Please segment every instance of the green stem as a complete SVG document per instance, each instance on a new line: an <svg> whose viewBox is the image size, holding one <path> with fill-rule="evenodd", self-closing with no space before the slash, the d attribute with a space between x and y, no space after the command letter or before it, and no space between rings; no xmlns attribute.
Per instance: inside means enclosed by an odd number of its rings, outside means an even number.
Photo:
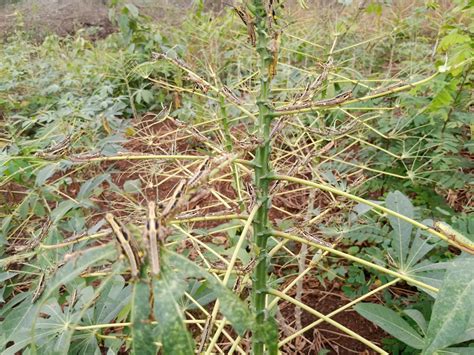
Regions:
<svg viewBox="0 0 474 355"><path fill-rule="evenodd" d="M259 206L253 223L254 235L254 247L257 259L253 282L253 295L257 329L262 329L266 319L266 304L268 259L267 242L270 235L268 214L271 203L269 196L269 178L271 171L270 162L270 132L273 113L270 101L270 83L271 79L268 74L268 69L272 62L272 55L269 49L270 34L268 34L266 9L263 0L253 0L253 7L252 11L255 16L255 23L257 39L256 44L256 49L259 56L260 90L257 102L259 112L257 121L258 137L262 139L262 143L257 147L255 157L255 183L257 198ZM261 336L253 336L253 353L257 355L264 354L264 342Z"/></svg>

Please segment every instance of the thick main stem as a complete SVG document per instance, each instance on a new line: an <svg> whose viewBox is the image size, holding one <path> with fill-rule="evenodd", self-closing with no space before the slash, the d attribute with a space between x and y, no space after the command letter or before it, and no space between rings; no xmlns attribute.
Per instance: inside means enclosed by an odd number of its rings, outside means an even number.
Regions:
<svg viewBox="0 0 474 355"><path fill-rule="evenodd" d="M257 259L253 282L253 291L257 328L262 330L266 319L265 305L266 301L268 260L267 241L270 235L268 214L271 203L269 195L269 177L271 171L270 162L270 128L272 116L272 111L270 101L270 83L271 79L268 74L268 69L272 62L272 55L269 49L270 34L268 32L266 10L262 0L253 0L253 9L257 36L256 47L259 57L260 91L257 102L259 112L258 119L258 136L263 140L256 150L254 171L255 175L255 185L259 207L253 224L255 252ZM253 334L253 354L263 354L264 348L264 342L261 336Z"/></svg>

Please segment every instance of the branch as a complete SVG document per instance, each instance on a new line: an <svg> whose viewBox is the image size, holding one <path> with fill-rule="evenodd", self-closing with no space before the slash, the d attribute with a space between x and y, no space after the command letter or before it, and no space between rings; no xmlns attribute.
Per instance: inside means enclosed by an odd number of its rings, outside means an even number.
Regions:
<svg viewBox="0 0 474 355"><path fill-rule="evenodd" d="M317 183L294 177L283 175L276 175L271 178L274 180L282 180L297 183L330 192L347 198L369 206L386 214L400 219L411 224L416 227L433 235L434 235L457 248L466 252L474 255L474 247L472 244L458 238L454 238L453 236L444 234L438 231L397 212L382 206L369 200L359 197L333 187Z"/></svg>
<svg viewBox="0 0 474 355"><path fill-rule="evenodd" d="M287 115L292 115L300 113L309 112L323 108L334 107L353 103L369 101L373 99L408 90L414 88L431 80L437 76L440 73L438 72L426 78L413 83L404 84L404 83L394 85L380 91L376 91L366 96L359 98L352 98L352 92L348 91L338 95L333 98L296 105L287 106L283 106L275 109L274 117L277 117Z"/></svg>
<svg viewBox="0 0 474 355"><path fill-rule="evenodd" d="M164 59L171 62L184 71L188 74L188 79L195 83L205 94L209 90L213 91L220 96L224 98L230 103L238 108L247 115L255 121L257 120L256 116L252 113L243 107L241 100L234 95L230 89L224 86L222 89L217 88L191 70L189 66L185 62L180 59L175 59L168 56L166 54L153 52L152 56L154 60Z"/></svg>

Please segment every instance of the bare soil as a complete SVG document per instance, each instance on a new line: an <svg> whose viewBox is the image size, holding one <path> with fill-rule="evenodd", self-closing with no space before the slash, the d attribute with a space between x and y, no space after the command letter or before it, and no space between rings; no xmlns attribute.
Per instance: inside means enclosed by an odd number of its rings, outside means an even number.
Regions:
<svg viewBox="0 0 474 355"><path fill-rule="evenodd" d="M50 0L26 0L16 4L0 6L0 38L5 38L16 30L21 30L31 34L34 39L40 40L50 34L56 34L60 36L65 36L74 34L79 30L84 30L86 35L93 39L102 38L114 31L114 29L108 18L108 9L104 2L99 1L83 0L79 1L71 0L52 1Z"/></svg>
<svg viewBox="0 0 474 355"><path fill-rule="evenodd" d="M305 335L285 345L281 350L287 354L317 354L324 349L328 350L330 354L377 354L375 352L357 340L352 338L326 322L322 323L303 334ZM321 313L326 315L352 301L347 298L339 288L338 284L329 285L323 286L313 279L307 278L304 284L304 293L302 298L302 302ZM353 310L349 309L338 314L331 318L379 346L381 345L382 339L391 337L389 335ZM288 303L281 303L280 308L288 329L293 329L295 326L295 306ZM304 328L306 326L319 319L308 313L303 311L301 317L301 323ZM367 301L377 302L376 297ZM289 331L288 335L292 334L295 331Z"/></svg>

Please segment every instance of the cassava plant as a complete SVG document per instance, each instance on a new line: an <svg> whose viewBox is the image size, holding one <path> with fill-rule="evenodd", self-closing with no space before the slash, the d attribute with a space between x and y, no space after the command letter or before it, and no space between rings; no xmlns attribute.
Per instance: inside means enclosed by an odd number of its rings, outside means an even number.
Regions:
<svg viewBox="0 0 474 355"><path fill-rule="evenodd" d="M250 0L232 9L244 25L216 39L214 23L199 13L199 22L191 22L189 48L205 42L214 53L222 47L235 55L225 63L207 57L204 63L194 62L168 40L160 44L150 58L125 74L112 71L117 82L113 89L123 91L120 109L134 119L128 126L113 115L118 109L112 100L103 97L107 111L96 111L105 118L93 122L110 135L94 147L87 132L66 132L59 124L49 146L31 147L30 136L1 153L3 183L24 188L25 199L12 206L2 224L2 283L0 298L9 300L0 311L0 349L4 353L74 354L129 351L134 354L250 353L277 353L324 321L379 354L388 354L381 347L333 318L351 307L397 337L397 324L409 332L400 338L427 354L473 339L466 330L472 318L458 310L470 308L474 283L466 271L472 266L473 241L442 223L420 222L409 199L400 192L390 193L384 201L371 201L348 191L363 179L359 171L405 180L406 176L350 161L357 171L348 170L342 155L364 145L391 156L389 148L364 139L364 129L380 134L375 123L380 111L392 109L391 95L416 89L441 75L429 72L418 80L400 81L373 87L349 78L337 66L337 54L360 44L337 48L346 33L337 33L316 56L307 53L320 46L292 35L290 23L285 22L282 2L270 0ZM326 315L302 301L301 292L292 297L293 286L301 291L304 277L314 272L323 259L358 265L386 278L376 287ZM323 223L338 225L338 211L350 209L379 217L390 241L386 259L376 260L350 252L336 239L317 232ZM402 281L436 299L429 325L414 313L420 332L387 309L360 303ZM125 5L119 15L128 53L138 44L139 58L149 54L151 27L139 27L138 8ZM132 104L143 88L167 104L158 114L142 112ZM435 248L448 246L462 255L453 263L424 265L424 257ZM317 320L304 326L300 319L290 328L280 308L283 303L315 316ZM318 60L319 74L313 77L311 68L295 75L290 53ZM298 259L299 272L286 283L274 260ZM289 194L309 191L307 200L288 211L277 204ZM434 283L425 275L433 269L447 270L444 283ZM20 118L11 130L22 138L27 120ZM446 306L449 299L456 301L458 324ZM84 109L74 118L77 127L87 120ZM220 29L231 27L235 15L223 18ZM284 41L290 39L303 43L292 49ZM270 215L273 210L290 217L280 220ZM46 117L40 131L51 126ZM315 207L317 201L324 201L322 211ZM315 253L308 265L305 253ZM288 88L282 85L288 75ZM393 322L379 320L384 316ZM357 90L359 82L365 90ZM235 74L223 75L224 70Z"/></svg>

